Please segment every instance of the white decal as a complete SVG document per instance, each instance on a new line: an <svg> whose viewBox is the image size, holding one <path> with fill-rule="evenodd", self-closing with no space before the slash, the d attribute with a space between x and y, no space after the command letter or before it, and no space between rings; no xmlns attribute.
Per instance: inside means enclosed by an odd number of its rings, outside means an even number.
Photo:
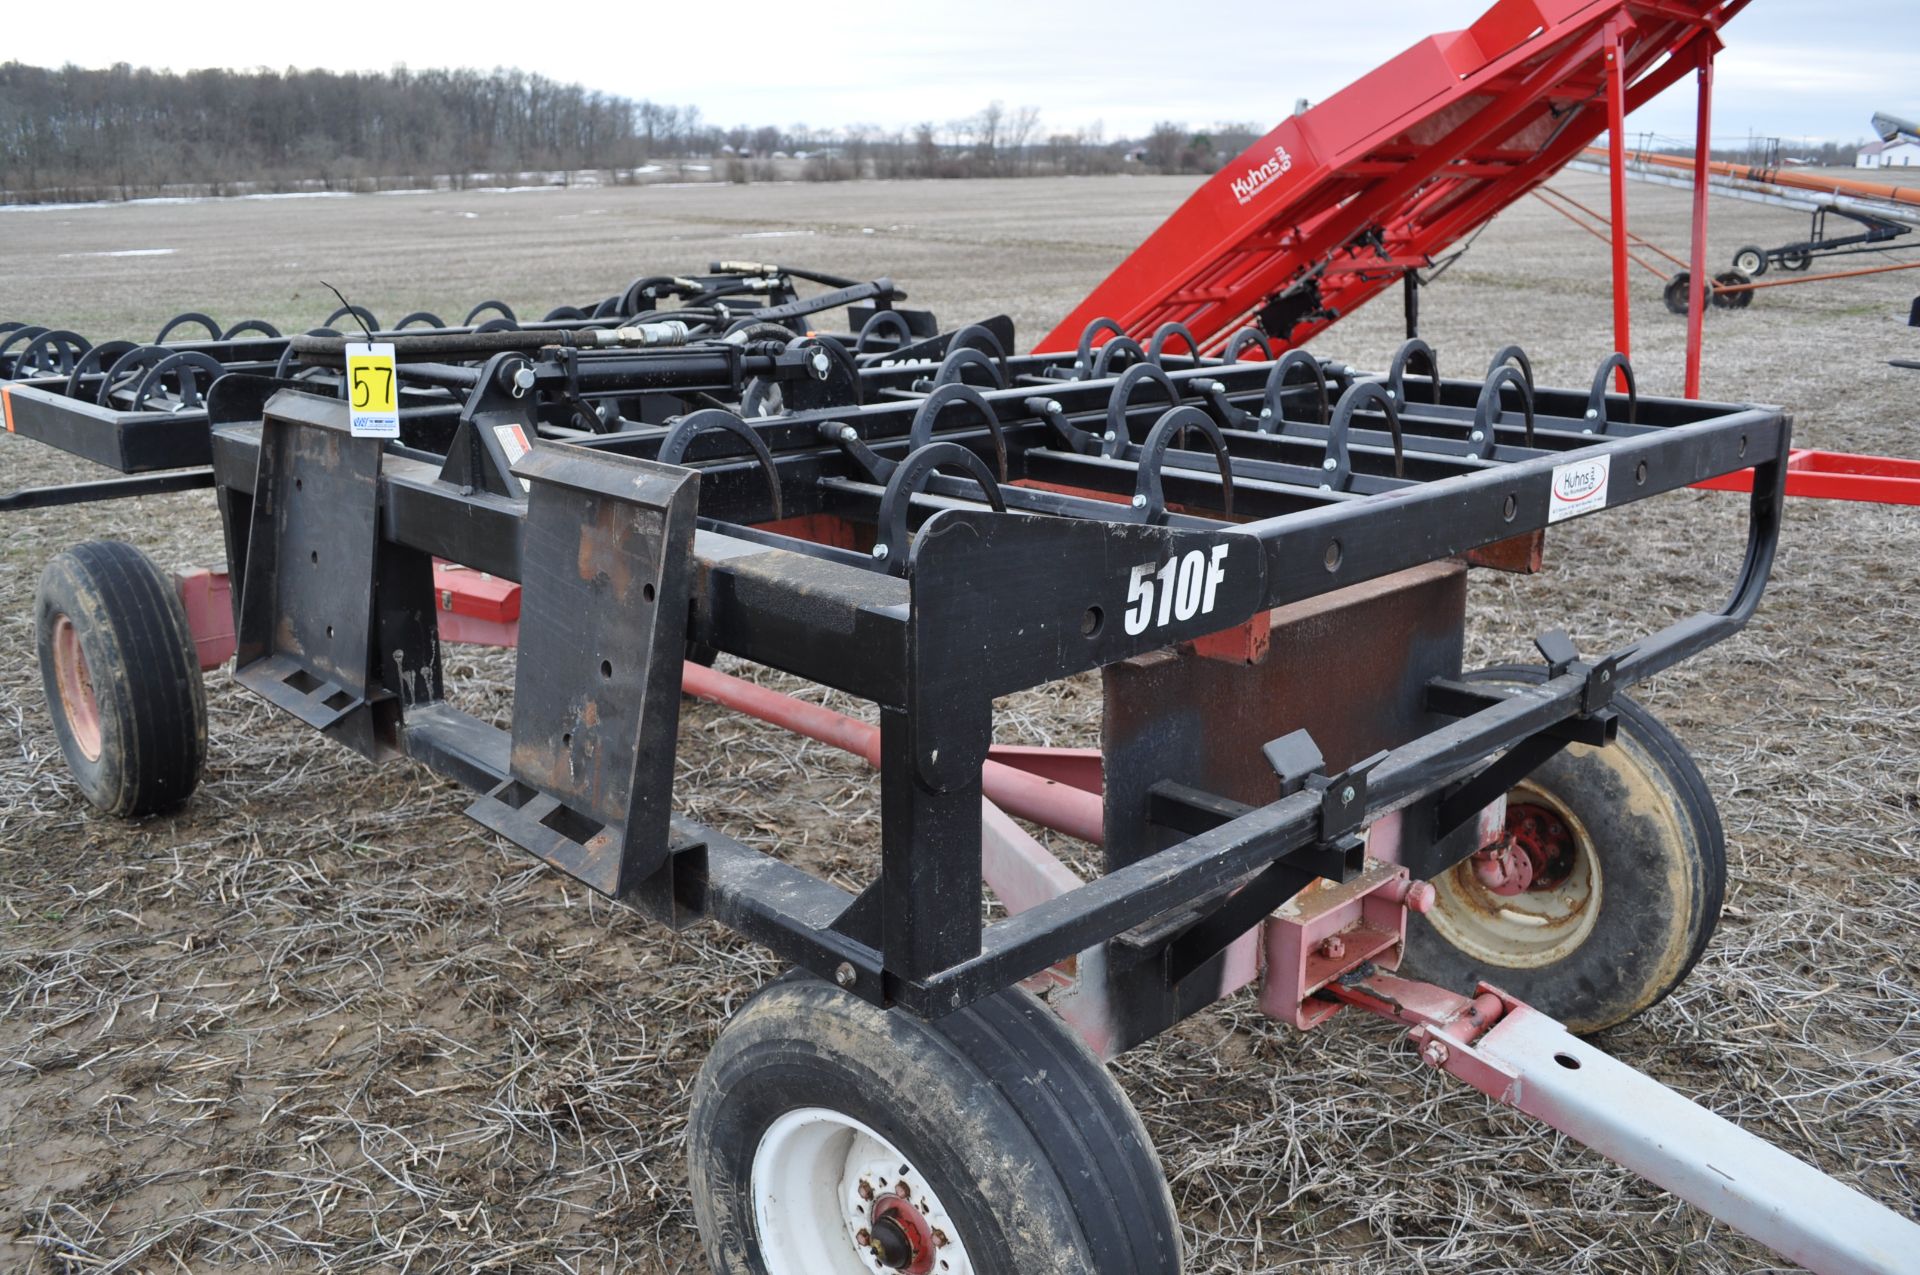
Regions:
<svg viewBox="0 0 1920 1275"><path fill-rule="evenodd" d="M1224 561L1229 545L1213 545L1210 552L1198 548L1161 563L1141 563L1130 570L1124 626L1127 635L1139 636L1150 627L1165 626L1174 621L1184 622L1215 610L1218 586L1224 581Z"/></svg>
<svg viewBox="0 0 1920 1275"><path fill-rule="evenodd" d="M1607 503L1610 468L1610 453L1594 458L1556 466L1552 472L1548 522L1552 523L1605 508Z"/></svg>
<svg viewBox="0 0 1920 1275"><path fill-rule="evenodd" d="M516 423L493 426L493 431L510 465L516 463L531 450L525 434L521 426ZM530 493L530 482L523 477L516 476L524 491Z"/></svg>
<svg viewBox="0 0 1920 1275"><path fill-rule="evenodd" d="M1291 156L1283 146L1276 146L1272 157L1264 163L1252 166L1243 175L1232 180L1230 187L1241 205L1247 204L1281 176L1290 171L1293 162Z"/></svg>

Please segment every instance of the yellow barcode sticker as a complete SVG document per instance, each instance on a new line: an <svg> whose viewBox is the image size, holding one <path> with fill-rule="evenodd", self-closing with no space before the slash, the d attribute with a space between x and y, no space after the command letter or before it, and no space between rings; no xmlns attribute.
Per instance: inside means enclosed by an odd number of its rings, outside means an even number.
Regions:
<svg viewBox="0 0 1920 1275"><path fill-rule="evenodd" d="M356 437L399 438L399 424L394 346L390 343L348 343L345 348L351 433Z"/></svg>

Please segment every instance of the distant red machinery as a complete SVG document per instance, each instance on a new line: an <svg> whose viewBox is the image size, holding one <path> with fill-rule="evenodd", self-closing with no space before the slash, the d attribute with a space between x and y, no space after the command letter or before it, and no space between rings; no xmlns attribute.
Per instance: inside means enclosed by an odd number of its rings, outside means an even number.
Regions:
<svg viewBox="0 0 1920 1275"><path fill-rule="evenodd" d="M1249 324L1272 352L1299 346L1391 285L1416 279L1506 207L1537 189L1604 133L1608 138L1615 349L1631 355L1627 276L1633 235L1625 211L1624 115L1694 71L1698 92L1696 158L1680 161L1694 176L1685 394L1697 398L1708 267L1705 260L1713 58L1722 46L1717 29L1745 6L1746 0L1500 0L1467 29L1429 36L1324 101L1284 121L1203 185L1040 343L1037 351L1068 351L1102 318L1113 333L1190 340L1198 353L1249 348ZM1920 505L1920 462L1809 451L1789 473L1789 494Z"/></svg>
<svg viewBox="0 0 1920 1275"><path fill-rule="evenodd" d="M1237 328L1254 321L1276 346L1299 345L1385 288L1422 269L1552 175L1604 132L1619 150L1624 115L1693 71L1698 72L1700 137L1706 138L1718 27L1746 5L1742 0L1500 0L1468 29L1429 37L1319 104L1286 120L1203 186L1038 346L1043 350L1066 349L1094 318L1111 317L1129 332L1145 333L1172 321L1184 325L1205 349L1219 350ZM1617 181L1613 189L1615 322L1618 351L1630 353L1624 191ZM1699 322L1689 335L1688 394L1697 394ZM1695 203L1695 256L1704 253L1705 181Z"/></svg>

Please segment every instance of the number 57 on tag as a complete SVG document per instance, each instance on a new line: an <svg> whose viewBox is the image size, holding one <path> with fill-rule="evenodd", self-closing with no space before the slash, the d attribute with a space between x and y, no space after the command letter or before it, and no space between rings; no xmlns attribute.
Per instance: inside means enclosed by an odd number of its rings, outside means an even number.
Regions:
<svg viewBox="0 0 1920 1275"><path fill-rule="evenodd" d="M345 348L351 434L356 437L399 438L399 425L394 347L391 343L348 343Z"/></svg>

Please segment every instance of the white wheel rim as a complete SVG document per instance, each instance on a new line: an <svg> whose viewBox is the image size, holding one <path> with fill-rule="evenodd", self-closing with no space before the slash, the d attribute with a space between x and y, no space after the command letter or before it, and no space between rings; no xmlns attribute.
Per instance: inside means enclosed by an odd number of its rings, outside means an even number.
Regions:
<svg viewBox="0 0 1920 1275"><path fill-rule="evenodd" d="M899 1271L927 1271L934 1275L973 1275L974 1268L952 1219L925 1179L890 1142L859 1121L830 1109L811 1107L783 1113L764 1133L752 1161L751 1182L755 1222L767 1275L887 1275ZM872 1243L876 1223L920 1240L919 1259L902 1265L884 1262Z"/></svg>
<svg viewBox="0 0 1920 1275"><path fill-rule="evenodd" d="M1545 807L1558 816L1574 836L1575 862L1567 879L1555 888L1512 895L1495 894L1478 879L1471 859L1434 878L1437 899L1426 920L1452 946L1488 964L1509 968L1538 968L1566 958L1590 937L1599 919L1604 881L1599 855L1592 835L1565 802L1524 780L1509 794L1509 801Z"/></svg>

